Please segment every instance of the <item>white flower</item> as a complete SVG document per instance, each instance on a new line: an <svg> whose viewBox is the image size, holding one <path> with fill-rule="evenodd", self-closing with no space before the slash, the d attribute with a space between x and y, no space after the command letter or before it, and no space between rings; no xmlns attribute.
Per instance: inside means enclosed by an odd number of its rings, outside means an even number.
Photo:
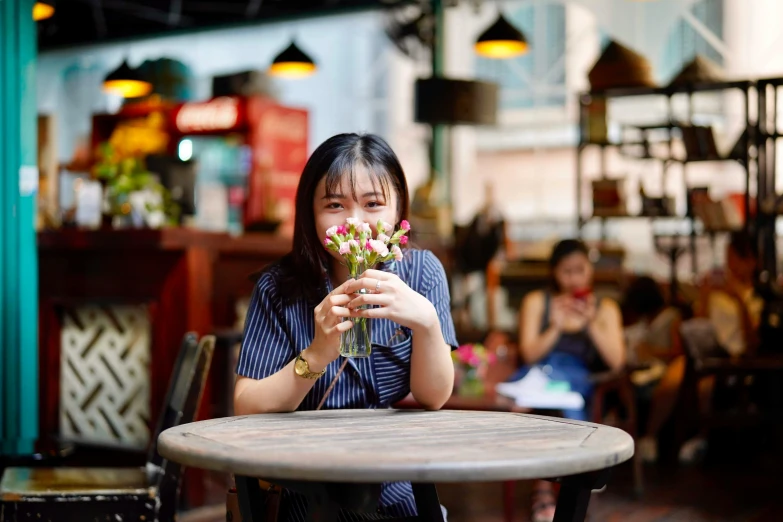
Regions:
<svg viewBox="0 0 783 522"><path fill-rule="evenodd" d="M348 242L343 242L339 247L339 253L342 255L348 254L350 251L350 246Z"/></svg>
<svg viewBox="0 0 783 522"><path fill-rule="evenodd" d="M379 233L376 239L384 243L388 243L390 239L390 237L383 233Z"/></svg>
<svg viewBox="0 0 783 522"><path fill-rule="evenodd" d="M357 264L361 264L364 263L364 258L362 256L358 256L356 259Z"/></svg>
<svg viewBox="0 0 783 522"><path fill-rule="evenodd" d="M337 226L332 226L326 230L326 236L329 237L336 235L337 231Z"/></svg>
<svg viewBox="0 0 783 522"><path fill-rule="evenodd" d="M371 232L371 229L370 224L365 222L366 223L361 223L358 227L358 232L363 233L367 233Z"/></svg>
<svg viewBox="0 0 783 522"><path fill-rule="evenodd" d="M395 245L391 247L391 252L393 255L396 262L402 261L403 257L403 253L399 246Z"/></svg>
<svg viewBox="0 0 783 522"><path fill-rule="evenodd" d="M147 214L146 219L147 225L151 228L155 229L159 228L164 224L165 220L165 214L161 211L154 211Z"/></svg>
<svg viewBox="0 0 783 522"><path fill-rule="evenodd" d="M353 217L350 217L346 219L346 223L347 225L356 227L357 226L360 224L358 219Z"/></svg>
<svg viewBox="0 0 783 522"><path fill-rule="evenodd" d="M352 239L347 242L351 249L356 250L360 249L359 248L359 244L357 240L353 239Z"/></svg>
<svg viewBox="0 0 783 522"><path fill-rule="evenodd" d="M383 226L384 232L387 231L393 231L393 226L390 224L386 222L383 222Z"/></svg>

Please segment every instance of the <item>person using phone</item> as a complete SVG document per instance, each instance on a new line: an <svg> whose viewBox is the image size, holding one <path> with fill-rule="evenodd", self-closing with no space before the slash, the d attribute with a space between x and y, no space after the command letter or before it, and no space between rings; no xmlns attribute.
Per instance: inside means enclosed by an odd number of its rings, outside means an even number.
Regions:
<svg viewBox="0 0 783 522"><path fill-rule="evenodd" d="M624 366L626 352L619 305L610 299L597 299L592 291L593 269L585 244L576 239L566 239L556 244L550 257L551 289L530 292L524 299L521 307L519 344L522 358L526 364L513 379L522 378L531 365L538 365L554 380L567 381L573 391L580 392L588 405L593 388L589 380L590 372L606 368L617 370ZM555 496L550 483L541 481L534 488L532 518L534 522L550 521L554 518ZM564 417L579 420L587 420L586 408L581 410L563 410Z"/></svg>

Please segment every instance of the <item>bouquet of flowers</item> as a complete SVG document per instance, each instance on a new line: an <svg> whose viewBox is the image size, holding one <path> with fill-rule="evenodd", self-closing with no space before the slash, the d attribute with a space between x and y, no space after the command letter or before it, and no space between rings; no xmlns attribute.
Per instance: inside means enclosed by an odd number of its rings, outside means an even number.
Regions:
<svg viewBox="0 0 783 522"><path fill-rule="evenodd" d="M474 396L478 396L483 395L484 389L484 380L489 365L493 364L496 359L495 354L487 351L483 345L479 344L466 344L458 347L458 349L451 352L456 371L455 386L459 395Z"/></svg>
<svg viewBox="0 0 783 522"><path fill-rule="evenodd" d="M340 254L348 268L351 278L357 278L365 271L373 268L380 263L391 261L400 261L404 258L401 246L407 245L410 225L406 219L402 221L398 230L394 231L393 226L381 220L376 223L377 234L374 238L370 223L362 222L355 218L347 218L345 225L334 226L327 229L323 244L326 248ZM351 318L354 324L352 328L341 335L340 354L345 357L367 357L371 354L370 326L367 318Z"/></svg>

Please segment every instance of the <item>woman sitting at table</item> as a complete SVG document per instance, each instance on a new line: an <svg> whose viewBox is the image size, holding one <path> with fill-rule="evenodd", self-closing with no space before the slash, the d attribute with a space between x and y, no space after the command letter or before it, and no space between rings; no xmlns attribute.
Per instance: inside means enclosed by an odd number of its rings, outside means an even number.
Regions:
<svg viewBox="0 0 783 522"><path fill-rule="evenodd" d="M621 313L617 304L608 298L597 300L591 290L593 279L593 266L589 259L588 249L581 241L569 239L559 242L553 249L549 263L552 278L551 289L529 293L523 300L520 317L520 348L523 361L527 364L514 378L521 378L531 365L538 365L554 380L568 382L572 390L579 392L589 405L592 388L589 378L591 372L602 369L620 370L625 364L625 352ZM533 500L533 522L544 522L553 520L556 500L550 482L539 481L534 489ZM586 408L581 410L564 410L563 414L570 419L587 420Z"/></svg>
<svg viewBox="0 0 783 522"><path fill-rule="evenodd" d="M350 408L387 408L411 392L416 401L432 411L441 408L452 392L455 373L450 353L457 345L451 316L448 286L443 266L430 251L406 249L403 260L364 273L354 281L339 255L324 248L325 230L345 224L347 217L371 224L375 236L377 220L400 225L407 216L409 204L405 174L393 150L379 137L372 135L340 134L329 139L314 151L303 171L297 190L292 252L262 273L250 303L237 371L234 399L236 415L303 410ZM417 513L410 483L383 483L378 514L364 515L341 512L341 519L358 520L378 516L411 517ZM349 317L372 317L372 355L366 358L339 359L340 334L353 326ZM305 521L308 500L299 494L283 490L278 521ZM370 290L368 294L357 295L360 289Z"/></svg>

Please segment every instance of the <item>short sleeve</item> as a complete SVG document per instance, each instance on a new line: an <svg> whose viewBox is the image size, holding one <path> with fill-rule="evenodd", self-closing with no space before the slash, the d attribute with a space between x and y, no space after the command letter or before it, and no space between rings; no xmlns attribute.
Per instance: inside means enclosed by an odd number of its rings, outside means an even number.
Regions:
<svg viewBox="0 0 783 522"><path fill-rule="evenodd" d="M709 318L714 328L717 340L720 346L724 348L730 355L736 356L742 354L745 350L745 343L741 317L741 311L736 303L726 294L719 291L711 293L709 297Z"/></svg>
<svg viewBox="0 0 783 522"><path fill-rule="evenodd" d="M434 306L436 310L444 339L447 344L451 346L454 351L458 346L453 319L451 313L449 287L444 268L436 256L431 251L424 251L423 268L423 287L421 292Z"/></svg>
<svg viewBox="0 0 783 522"><path fill-rule="evenodd" d="M242 344L236 372L239 375L256 379L263 379L279 371L295 356L292 343L285 331L275 275L267 271L260 279L251 298L246 318Z"/></svg>

